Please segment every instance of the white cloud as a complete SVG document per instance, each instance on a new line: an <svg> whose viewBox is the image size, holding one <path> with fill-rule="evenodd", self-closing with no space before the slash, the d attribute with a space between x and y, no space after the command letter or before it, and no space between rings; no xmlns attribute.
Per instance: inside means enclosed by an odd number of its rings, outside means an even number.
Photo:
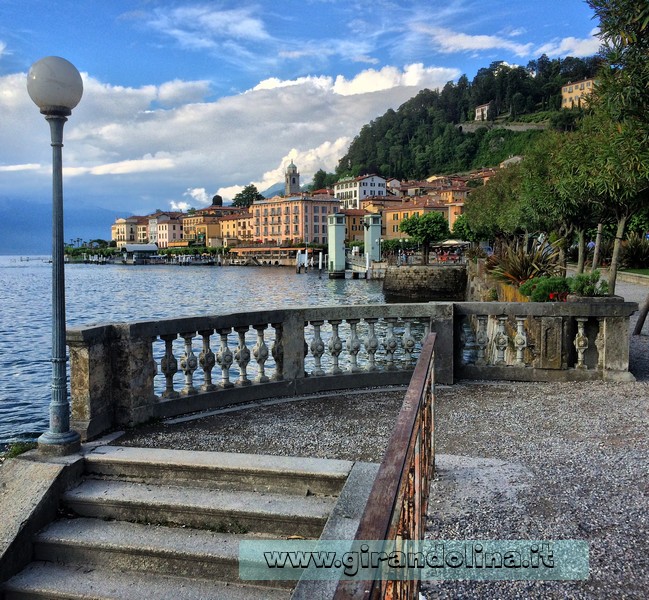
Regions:
<svg viewBox="0 0 649 600"><path fill-rule="evenodd" d="M7 172L30 171L35 171L40 170L44 167L42 165L34 163L28 164L20 164L14 165L0 166L0 172Z"/></svg>
<svg viewBox="0 0 649 600"><path fill-rule="evenodd" d="M197 6L176 7L170 10L160 9L155 11L155 15L149 20L149 26L163 34L174 39L182 47L195 50L215 48L229 38L246 42L257 42L270 38L262 21L253 15L253 8L242 8L227 10L215 10L208 6Z"/></svg>
<svg viewBox="0 0 649 600"><path fill-rule="evenodd" d="M522 44L516 43L502 37L491 35L471 35L440 27L436 27L422 24L417 24L416 29L421 33L427 35L432 43L438 51L445 53L472 52L497 49L511 52L518 56L522 57L529 56L532 49L532 43Z"/></svg>
<svg viewBox="0 0 649 600"><path fill-rule="evenodd" d="M390 66L386 66L379 70L373 69L366 69L350 79L339 74L335 79L328 77L303 77L292 80L281 80L277 78L269 78L259 83L250 91L269 90L297 86L312 86L320 90L334 93L342 96L346 96L370 93L405 86L436 88L442 86L448 81L459 77L460 73L458 69L435 67L426 67L421 63L405 65L403 70Z"/></svg>
<svg viewBox="0 0 649 600"><path fill-rule="evenodd" d="M174 162L171 158L162 156L153 157L147 156L139 159L126 160L113 163L98 165L91 167L64 167L64 174L68 176L78 176L87 174L94 175L124 175L148 173L171 169L175 166Z"/></svg>
<svg viewBox="0 0 649 600"><path fill-rule="evenodd" d="M593 55L597 53L601 44L599 37L599 28L596 28L591 31L591 37L581 39L573 37L569 37L558 40L554 40L540 47L536 52L538 55L546 54L550 57L563 56L584 57Z"/></svg>
<svg viewBox="0 0 649 600"><path fill-rule="evenodd" d="M248 93L250 91L269 90L292 86L311 85L324 91L330 91L333 87L333 78L326 76L312 77L314 76L306 76L291 80L284 80L274 77L266 79L258 83L256 86L244 93Z"/></svg>
<svg viewBox="0 0 649 600"><path fill-rule="evenodd" d="M199 102L203 100L209 95L211 86L210 82L206 80L198 81L183 81L177 79L173 81L164 83L159 86L157 98L162 106L169 107L181 105L186 103Z"/></svg>
<svg viewBox="0 0 649 600"><path fill-rule="evenodd" d="M262 191L281 180L291 157L299 167L303 183L308 183L319 168L331 172L362 125L411 98L422 87L437 87L460 74L456 71L414 64L401 68L366 69L353 77L305 77L292 80L269 79L245 93L227 96L214 101L193 101L208 88L201 82L171 81L160 86L123 87L110 85L84 74L84 97L65 125L64 167L66 204L95 205L135 214L151 212L163 202L197 206L218 191L227 201L251 181ZM35 197L51 193L51 152L48 126L25 92L25 74L0 76L0 138L13 143L0 145L0 163L4 175L0 179L0 197ZM165 94L181 103L165 108L160 99ZM42 169L25 169L25 165L45 165Z"/></svg>
<svg viewBox="0 0 649 600"><path fill-rule="evenodd" d="M192 199L199 204L206 205L211 204L211 200L212 196L208 195L208 194L205 188L191 188L186 190L183 196L188 197Z"/></svg>
<svg viewBox="0 0 649 600"><path fill-rule="evenodd" d="M5 42L0 41L0 57L2 57L5 53L7 46Z"/></svg>
<svg viewBox="0 0 649 600"><path fill-rule="evenodd" d="M170 201L170 206L171 210L175 211L179 211L186 212L191 206L189 203L185 202L180 202Z"/></svg>

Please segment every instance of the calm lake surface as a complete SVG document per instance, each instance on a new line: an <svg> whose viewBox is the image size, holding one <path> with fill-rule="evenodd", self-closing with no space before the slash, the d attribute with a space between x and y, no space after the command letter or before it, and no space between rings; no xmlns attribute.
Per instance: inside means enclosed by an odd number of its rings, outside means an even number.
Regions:
<svg viewBox="0 0 649 600"><path fill-rule="evenodd" d="M325 272L321 278L316 270L298 276L291 267L205 267L96 265L69 264L65 268L67 326L80 326L117 321L121 322L258 310L286 307L383 303L382 280L330 280ZM51 267L47 257L28 257L0 256L0 435L0 446L14 440L32 440L48 428L51 372Z"/></svg>

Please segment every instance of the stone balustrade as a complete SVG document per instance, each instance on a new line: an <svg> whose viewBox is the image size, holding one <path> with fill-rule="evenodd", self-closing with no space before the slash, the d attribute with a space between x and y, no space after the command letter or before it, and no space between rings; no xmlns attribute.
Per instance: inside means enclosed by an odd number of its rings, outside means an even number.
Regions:
<svg viewBox="0 0 649 600"><path fill-rule="evenodd" d="M631 379L628 369L628 318L638 305L627 303L459 303L443 302L300 308L95 326L68 330L67 341L70 349L72 426L88 440L112 428L129 426L160 418L261 399L343 389L408 383L426 333L437 332L435 371L437 383L452 384L457 378L521 380L578 380L598 378Z"/></svg>

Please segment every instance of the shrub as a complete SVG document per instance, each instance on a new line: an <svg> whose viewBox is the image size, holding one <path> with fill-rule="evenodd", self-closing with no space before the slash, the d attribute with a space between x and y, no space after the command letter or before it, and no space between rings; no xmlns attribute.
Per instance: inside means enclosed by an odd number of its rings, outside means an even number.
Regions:
<svg viewBox="0 0 649 600"><path fill-rule="evenodd" d="M532 302L556 302L565 301L568 294L571 290L569 281L565 277L553 276L551 277L536 277L528 280L520 286L519 291L524 295L529 297Z"/></svg>
<svg viewBox="0 0 649 600"><path fill-rule="evenodd" d="M474 261L480 258L487 258L487 252L481 246L478 246L467 249L465 253L467 260L472 260Z"/></svg>
<svg viewBox="0 0 649 600"><path fill-rule="evenodd" d="M596 270L589 274L585 273L576 275L573 277L569 278L570 289L573 294L580 296L594 297L595 296L604 296L608 295L608 284L605 280L600 280L600 270Z"/></svg>
<svg viewBox="0 0 649 600"><path fill-rule="evenodd" d="M486 267L493 277L506 283L519 285L531 278L546 276L553 276L559 274L558 251L549 244L535 246L532 250L528 251L522 246L517 247L505 246L500 257L493 256L488 259Z"/></svg>
<svg viewBox="0 0 649 600"><path fill-rule="evenodd" d="M624 268L645 268L649 267L649 240L637 234L631 234L628 238L622 249L621 258L621 263Z"/></svg>

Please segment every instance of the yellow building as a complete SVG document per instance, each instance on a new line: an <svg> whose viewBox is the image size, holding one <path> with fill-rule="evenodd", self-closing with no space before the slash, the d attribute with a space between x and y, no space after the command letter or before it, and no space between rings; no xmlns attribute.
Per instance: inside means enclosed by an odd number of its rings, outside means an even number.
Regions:
<svg viewBox="0 0 649 600"><path fill-rule="evenodd" d="M409 237L404 232L400 231L400 225L403 220L415 216L421 216L428 212L439 212L444 215L449 225L451 230L457 218L463 212L464 202L446 202L440 201L436 196L425 196L416 198L403 202L401 206L395 206L387 207L382 210L382 236L386 239L400 239Z"/></svg>
<svg viewBox="0 0 649 600"><path fill-rule="evenodd" d="M593 92L595 84L595 79L586 79L584 80L567 84L562 87L562 108L570 109L579 107L582 105L582 101L586 98Z"/></svg>
<svg viewBox="0 0 649 600"><path fill-rule="evenodd" d="M361 209L340 209L337 213L345 215L345 242L352 242L357 241L364 242L364 216L371 213L369 211Z"/></svg>
<svg viewBox="0 0 649 600"><path fill-rule="evenodd" d="M121 250L127 243L130 244L137 243L137 234L138 220L142 217L135 216L124 218L118 218L111 227L111 240L116 242L116 247Z"/></svg>
<svg viewBox="0 0 649 600"><path fill-rule="evenodd" d="M183 233L183 240L185 240L190 244L194 244L200 246L209 246L210 239L221 239L221 232L220 217L196 211L194 214L189 215L182 217Z"/></svg>

